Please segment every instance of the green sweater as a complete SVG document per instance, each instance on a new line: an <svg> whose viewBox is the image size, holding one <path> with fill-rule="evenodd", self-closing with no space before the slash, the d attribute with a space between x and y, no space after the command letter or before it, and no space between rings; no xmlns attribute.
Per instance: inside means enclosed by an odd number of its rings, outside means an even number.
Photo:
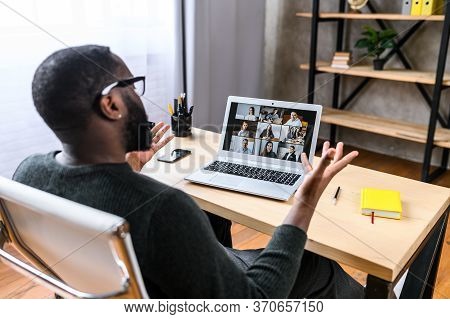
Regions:
<svg viewBox="0 0 450 319"><path fill-rule="evenodd" d="M28 158L21 163L13 177L16 181L94 208L123 217L128 221L135 250L147 290L151 298L286 298L291 291L299 269L306 239L306 233L295 226L285 225L277 227L270 242L250 267L243 267L233 250L228 250L218 243L206 215L187 194L146 176L132 171L128 164L110 164L67 166L58 163L55 159L56 151L45 155L35 155Z"/></svg>

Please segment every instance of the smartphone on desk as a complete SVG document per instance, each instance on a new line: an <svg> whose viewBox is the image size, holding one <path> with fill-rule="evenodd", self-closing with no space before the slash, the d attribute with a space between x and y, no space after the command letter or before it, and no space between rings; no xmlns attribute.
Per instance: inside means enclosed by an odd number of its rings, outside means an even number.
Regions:
<svg viewBox="0 0 450 319"><path fill-rule="evenodd" d="M169 153L158 157L157 160L160 161L168 163L173 163L181 159L182 158L187 156L191 154L191 151L187 150L179 149L175 149Z"/></svg>

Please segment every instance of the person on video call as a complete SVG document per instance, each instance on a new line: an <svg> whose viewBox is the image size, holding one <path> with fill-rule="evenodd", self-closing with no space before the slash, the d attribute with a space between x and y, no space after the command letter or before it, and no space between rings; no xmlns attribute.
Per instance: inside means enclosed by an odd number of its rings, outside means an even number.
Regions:
<svg viewBox="0 0 450 319"><path fill-rule="evenodd" d="M270 142L267 142L263 150L260 155L264 157L275 158L277 158L276 154L277 153L273 152L273 143L269 141Z"/></svg>
<svg viewBox="0 0 450 319"><path fill-rule="evenodd" d="M274 135L272 129L272 125L270 124L261 132L260 137L260 138L267 139L273 139L274 137Z"/></svg>
<svg viewBox="0 0 450 319"><path fill-rule="evenodd" d="M299 142L297 143L304 144L304 139L306 131L306 129L304 128L300 129L297 132L296 140Z"/></svg>
<svg viewBox="0 0 450 319"><path fill-rule="evenodd" d="M248 137L246 138L252 137L252 135L250 131L248 129L248 122L244 121L241 126L241 128L239 132L238 131L238 136L241 137Z"/></svg>
<svg viewBox="0 0 450 319"><path fill-rule="evenodd" d="M252 121L256 121L257 119L255 115L255 109L254 107L250 107L248 111L248 113L245 117L244 119L247 120Z"/></svg>
<svg viewBox="0 0 450 319"><path fill-rule="evenodd" d="M266 114L264 118L264 122L272 123L277 119L279 119L278 111L279 110L275 108L271 113Z"/></svg>
<svg viewBox="0 0 450 319"><path fill-rule="evenodd" d="M289 152L285 153L285 154L282 159L284 160L293 161L295 162L296 160L295 148L294 146L290 146L289 148Z"/></svg>
<svg viewBox="0 0 450 319"><path fill-rule="evenodd" d="M294 195L290 209L281 225L275 228L271 239L263 250L238 250L225 247L207 216L190 196L178 189L173 188L139 172L142 168L172 137L163 135L170 127L159 122L152 131L140 131L141 124L147 124L147 115L141 98L144 90L136 91L135 83L144 79L134 77L124 62L107 47L91 45L61 49L47 57L36 70L32 84L32 96L36 110L61 142L62 150L29 156L19 165L13 177L16 181L106 212L123 217L129 222L131 235L144 283L151 298L363 298L365 289L353 279L335 262L305 250L308 228L319 199L332 178L357 156L357 151L344 156L342 142L332 149L327 141L323 145L322 156L314 169L308 161L306 154L302 154L302 163L307 177ZM151 145L142 142L152 134Z"/></svg>
<svg viewBox="0 0 450 319"><path fill-rule="evenodd" d="M301 127L302 125L301 121L298 117L297 113L295 112L291 112L291 115L290 119L284 124L287 125Z"/></svg>
<svg viewBox="0 0 450 319"><path fill-rule="evenodd" d="M248 147L248 143L249 143L248 139L244 138L242 142L242 146L237 150L237 153L247 154L251 154L250 149Z"/></svg>
<svg viewBox="0 0 450 319"><path fill-rule="evenodd" d="M288 133L286 137L285 141L290 140L295 140L297 137L299 129L300 128L292 126L290 127L289 128Z"/></svg>

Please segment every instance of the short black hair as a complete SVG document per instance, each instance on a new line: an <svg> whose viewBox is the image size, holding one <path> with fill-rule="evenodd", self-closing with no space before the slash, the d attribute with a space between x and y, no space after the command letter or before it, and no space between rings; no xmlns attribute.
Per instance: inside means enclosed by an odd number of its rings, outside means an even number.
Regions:
<svg viewBox="0 0 450 319"><path fill-rule="evenodd" d="M90 115L95 112L94 107L101 90L106 86L116 81L114 74L121 65L120 59L112 53L108 47L93 45L86 45L63 49L55 52L48 57L40 64L35 73L32 84L32 95L35 106L38 112L50 128L56 133L60 130L82 129Z"/></svg>

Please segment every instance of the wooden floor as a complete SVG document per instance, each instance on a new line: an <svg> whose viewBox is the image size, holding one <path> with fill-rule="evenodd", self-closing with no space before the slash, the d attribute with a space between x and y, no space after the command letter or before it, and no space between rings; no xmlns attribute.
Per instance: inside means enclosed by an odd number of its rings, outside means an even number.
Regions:
<svg viewBox="0 0 450 319"><path fill-rule="evenodd" d="M360 150L360 156L355 160L353 164L364 167L401 176L413 179L419 180L421 165L419 164L371 152ZM53 294L44 288L39 286L6 267L6 266L0 263L0 298L52 298ZM450 298L450 224L448 225L438 275L434 298ZM238 224L233 224L232 231L234 247L240 249L260 248L265 246L270 239L270 237ZM362 284L365 284L366 274L346 266L342 265L346 271ZM450 171L448 171L433 183L450 188Z"/></svg>

